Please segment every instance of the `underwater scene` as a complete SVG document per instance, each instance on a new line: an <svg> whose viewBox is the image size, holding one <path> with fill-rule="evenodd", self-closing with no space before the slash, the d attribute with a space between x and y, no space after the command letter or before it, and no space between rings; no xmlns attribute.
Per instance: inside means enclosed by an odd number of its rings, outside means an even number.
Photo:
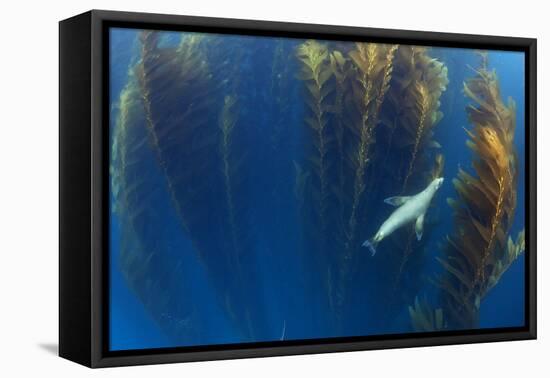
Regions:
<svg viewBox="0 0 550 378"><path fill-rule="evenodd" d="M109 347L112 351L209 345L517 327L525 325L525 58L522 52L496 51L344 41L110 28L110 134Z"/></svg>

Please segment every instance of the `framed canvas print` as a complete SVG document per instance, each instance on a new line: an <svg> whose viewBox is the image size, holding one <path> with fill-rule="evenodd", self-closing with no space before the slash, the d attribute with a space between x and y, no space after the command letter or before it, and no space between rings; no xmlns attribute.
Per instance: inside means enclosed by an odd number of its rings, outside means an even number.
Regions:
<svg viewBox="0 0 550 378"><path fill-rule="evenodd" d="M527 339L536 338L536 182L535 174L536 40L528 39L102 11L92 11L60 22L60 356L93 367Z"/></svg>

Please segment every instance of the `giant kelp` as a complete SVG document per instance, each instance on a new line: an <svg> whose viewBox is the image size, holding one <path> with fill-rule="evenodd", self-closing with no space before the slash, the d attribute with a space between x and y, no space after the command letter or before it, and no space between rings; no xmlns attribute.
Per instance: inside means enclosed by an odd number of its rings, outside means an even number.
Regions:
<svg viewBox="0 0 550 378"><path fill-rule="evenodd" d="M246 177L242 168L245 157L243 150L236 141L236 129L239 125L239 106L236 94L227 94L224 98L219 117L219 125L221 133L219 145L220 152L223 195L225 214L225 238L224 249L229 258L229 268L236 273L239 289L244 291L245 283L245 274L242 260L247 252L250 237L245 231L247 223L246 205L246 201L242 201L243 193L243 182ZM251 321L247 314L247 323ZM252 325L247 325L251 329Z"/></svg>
<svg viewBox="0 0 550 378"><path fill-rule="evenodd" d="M320 243L316 250L327 253L326 282L330 303L341 321L343 308L349 301L348 288L353 276L353 258L360 245L358 241L358 228L363 226L366 186L368 181L366 175L369 162L373 159L371 147L375 139L375 130L379 122L379 116L386 93L389 88L392 72L392 62L397 46L365 43L358 43L344 53L334 48L331 52L328 47L315 41L307 41L298 47L298 57L302 63L299 78L304 82L306 90L306 122L310 128L309 142L312 147L308 159L311 168L299 172L310 172L307 192L311 193L313 200L313 216L308 217L318 222L311 239ZM329 229L331 238L326 240Z"/></svg>
<svg viewBox="0 0 550 378"><path fill-rule="evenodd" d="M143 108L139 85L134 70L130 70L128 83L121 92L120 98L114 111L114 124L112 133L110 174L111 180L111 190L114 200L111 208L120 227L119 238L112 240L118 244L119 255L117 263L131 290L136 294L152 317L169 338L179 343L185 343L191 340L200 341L203 320L200 316L200 310L193 301L193 291L190 284L182 273L182 268L185 263L183 256L173 255L171 245L173 238L161 225L164 216L159 207L165 195L165 188L149 178L160 174L150 147L145 115ZM176 286L182 295L172 295L174 287Z"/></svg>
<svg viewBox="0 0 550 378"><path fill-rule="evenodd" d="M376 175L381 178L382 198L392 195L411 195L423 190L435 177L442 174L444 157L438 150L439 144L434 137L435 130L443 116L440 110L440 99L448 83L447 70L444 64L430 56L428 47L401 45L396 51L393 66L392 79L382 111L381 120L380 136L377 148L378 157L374 164L377 169ZM404 303L410 303L422 283L421 272L425 258L425 246L429 238L434 222L434 211L430 210L425 223L424 234L421 240L417 242L413 226L396 230L386 244L385 249L388 257L384 266L390 273L388 286L394 293L389 294L388 313L399 310ZM407 290L399 290L399 296L394 290L406 286Z"/></svg>
<svg viewBox="0 0 550 378"><path fill-rule="evenodd" d="M414 329L430 332L457 326L458 320L492 288L525 247L523 232L514 241L502 225L510 220L514 212L506 207L512 192L499 186L507 177L486 188L486 181L500 164L496 144L505 152L511 145L508 133L491 130L505 118L490 89L481 90L483 78L492 76L484 66L464 89L475 104L468 110L472 124L470 147L481 157L474 164L474 173L460 172L457 187L459 198L455 203L456 232L449 237L449 250L460 248L440 259L445 273L439 283L444 293L441 303L432 308L427 300L414 299L426 281L428 249L439 209L436 205L429 209L422 240L417 241L412 227L403 227L383 241L375 258L360 246L391 211L382 201L388 196L415 194L442 173L445 159L434 135L442 116L439 103L447 84L447 68L424 47L326 41L257 41L191 33L170 36L172 42L163 39L163 32L140 32L138 56L120 100L119 120L113 134L112 188L115 209L121 220L121 267L130 286L166 332L187 340L201 337L190 331L209 328L189 293L185 267L209 278L208 287L217 297L217 305L233 323L242 340L268 339L280 334L295 313L290 308L304 300L301 293L306 293L309 316L288 323L293 333L299 328L304 335L322 329L340 336L349 332L394 331L401 326L407 304ZM470 255L477 239L470 246L464 236L474 231L487 240L472 268ZM168 201L182 235L174 235L176 226L155 205ZM477 290L465 285L463 269L470 269ZM275 300L263 304L258 296L262 290ZM494 213L490 216L469 208L481 205ZM203 263L197 270L193 258ZM184 298L173 298L173 293L181 293ZM176 240L185 239L185 249ZM295 127L299 115L301 127ZM315 316L321 310L327 316Z"/></svg>
<svg viewBox="0 0 550 378"><path fill-rule="evenodd" d="M216 37L197 34L183 34L178 46L161 46L159 42L160 33L147 31L141 33L141 59L136 68L150 139L166 181L169 194L183 229L206 268L218 292L221 302L229 315L246 337L252 337L255 327L261 322L260 315L252 313L249 305L254 288L249 282L253 271L241 269L243 257L249 253L245 247L247 240L239 231L247 226L243 210L248 202L240 200L246 195L241 192L246 175L242 170L242 149L235 146L235 137L239 116L235 93L238 85L238 76L235 71L238 62L228 58L230 45L221 44ZM219 71L229 72L231 80L219 78ZM240 59L240 54L233 54L233 58ZM238 273L228 276L228 271ZM212 63L217 69L211 69Z"/></svg>
<svg viewBox="0 0 550 378"><path fill-rule="evenodd" d="M374 142L374 132L379 120L380 109L389 88L392 72L394 55L397 45L386 45L370 43L357 43L355 49L349 53L356 70L356 74L352 83L353 97L352 101L356 111L352 113L352 118L347 125L352 141L346 161L352 172L352 191L346 235L348 253L354 249L357 241L357 230L358 214L366 186L365 179L365 174L367 166L372 157L370 156L371 146Z"/></svg>
<svg viewBox="0 0 550 378"><path fill-rule="evenodd" d="M318 251L314 260L321 275L325 298L331 308L335 302L331 267L334 260L328 247L329 213L332 208L334 197L332 189L335 185L334 167L335 151L334 134L331 126L332 116L332 100L334 89L333 73L330 64L329 51L326 45L313 40L307 40L298 46L296 52L300 67L297 77L303 84L303 95L305 104L304 119L306 126L306 149L305 154L306 162L301 165L295 162L296 172L296 189L306 195L300 210L304 219L305 249ZM305 188L299 188L305 184Z"/></svg>
<svg viewBox="0 0 550 378"><path fill-rule="evenodd" d="M467 144L474 156L472 166L474 175L461 169L453 182L458 198L447 200L454 211L455 232L448 236L444 255L438 259L446 272L437 282L443 291L442 302L450 323L453 327L464 328L472 328L478 326L478 314L481 301L486 293L498 280L504 269L521 251L521 236L518 244L520 248L513 248L513 243L508 243L507 238L511 228L516 206L517 174L517 161L516 150L513 143L515 127L515 104L511 98L506 105L502 101L496 72L488 69L486 55L482 54L482 61L474 76L464 83L464 93L472 102L466 109L472 128L466 131L469 138Z"/></svg>
<svg viewBox="0 0 550 378"><path fill-rule="evenodd" d="M443 116L439 109L441 97L448 83L447 70L443 63L431 57L429 49L417 46L402 45L394 47L388 86L379 111L377 125L371 143L364 185L369 194L365 200L368 206L359 212L361 242L377 231L371 225L381 224L390 210L383 200L393 195L412 195L422 190L433 180L434 176L442 174L444 159L435 137L436 128ZM377 262L369 274L377 284L377 292L384 292L384 298L379 305L381 318L372 320L379 323L379 327L389 327L406 305L410 304L426 280L423 273L428 253L426 247L438 218L437 206L427 212L422 240L417 240L413 227L404 227L397 230L378 247ZM355 176L348 171L347 177ZM356 133L356 141L361 139Z"/></svg>
<svg viewBox="0 0 550 378"><path fill-rule="evenodd" d="M212 156L212 152L215 148L218 134L215 128L215 121L207 108L214 105L212 90L213 84L205 56L201 46L204 37L200 35L191 35L183 37L178 48L159 48L159 32L145 31L140 34L141 48L141 60L136 68L144 110L150 137L160 165L164 172L169 192L182 225L187 234L196 239L201 239L196 233L204 229L208 220L204 218L204 214L195 204L208 195L213 176L203 174L213 170L216 163ZM205 248L195 241L197 253L206 254ZM186 186L189 182L193 183L191 187Z"/></svg>
<svg viewBox="0 0 550 378"><path fill-rule="evenodd" d="M338 274L340 307L349 301L349 284L353 281L356 252L360 249L359 236L359 227L363 233L366 223L362 221L367 219L369 215L365 208L365 192L368 181L366 175L369 164L373 159L371 147L375 139L381 108L390 85L393 67L393 60L397 45L388 45L369 43L356 43L354 49L348 54L353 65L350 81L351 85L350 95L347 97L348 115L345 122L345 139L346 149L345 162L346 170L349 181L346 185L346 193L339 196L345 201L342 251L339 254L339 270Z"/></svg>
<svg viewBox="0 0 550 378"><path fill-rule="evenodd" d="M317 213L319 221L319 229L321 235L326 230L328 205L330 193L329 171L330 167L329 158L330 150L334 148L333 138L329 129L330 106L329 97L334 88L333 83L329 81L332 75L329 63L329 53L326 46L314 40L309 40L298 46L297 55L301 63L299 79L303 81L305 86L305 101L308 109L304 122L309 126L311 149L308 159L312 176L317 181L311 187L311 194L314 199L314 209Z"/></svg>
<svg viewBox="0 0 550 378"><path fill-rule="evenodd" d="M516 241L514 241L510 235L508 238L505 253L495 264L488 278L488 282L483 293L480 297L484 297L493 287L497 285L502 276L517 258L523 254L525 250L525 230L523 229L516 235Z"/></svg>
<svg viewBox="0 0 550 378"><path fill-rule="evenodd" d="M439 145L433 138L435 128L442 118L443 114L439 109L440 105L440 98L448 83L447 70L445 64L429 56L427 48L416 46L400 46L396 53L391 87L388 92L388 99L384 112L385 123L389 126L392 139L390 147L394 147L391 153L403 160L402 169L397 170L392 166L392 170L399 175L397 179L400 183L402 193L409 189L418 190L426 186L426 175L430 170L432 161L430 149L435 148ZM410 183L411 178L416 178L416 182Z"/></svg>
<svg viewBox="0 0 550 378"><path fill-rule="evenodd" d="M338 50L335 50L330 53L330 66L335 79L335 94L332 107L334 130L334 134L336 142L337 154L336 160L337 182L333 190L336 195L338 203L338 215L336 221L336 226L341 234L344 229L344 214L345 206L346 164L345 138L346 130L346 99L349 94L350 84L351 78L354 72L350 59L348 58Z"/></svg>

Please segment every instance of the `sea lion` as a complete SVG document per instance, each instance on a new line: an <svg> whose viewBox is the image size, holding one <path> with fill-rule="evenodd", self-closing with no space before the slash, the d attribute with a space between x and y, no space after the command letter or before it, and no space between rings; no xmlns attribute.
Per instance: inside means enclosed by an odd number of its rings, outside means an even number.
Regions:
<svg viewBox="0 0 550 378"><path fill-rule="evenodd" d="M437 191L443 183L444 178L436 178L421 192L412 196L396 196L385 199L384 202L398 207L386 220L380 227L374 237L365 241L361 246L369 248L373 257L376 252L376 248L377 244L396 230L401 227L415 221L415 230L418 241L422 237L424 217L432 199Z"/></svg>

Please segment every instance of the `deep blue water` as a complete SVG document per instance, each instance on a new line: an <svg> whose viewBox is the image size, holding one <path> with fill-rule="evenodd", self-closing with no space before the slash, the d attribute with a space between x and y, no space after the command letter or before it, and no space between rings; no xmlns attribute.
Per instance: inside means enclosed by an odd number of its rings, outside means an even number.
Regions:
<svg viewBox="0 0 550 378"><path fill-rule="evenodd" d="M240 249L249 251L237 262L223 256L234 235L228 231L227 211L216 205L227 199L223 186L210 184L206 189L210 196L200 195L193 206L203 206L206 219L190 233L183 231L179 213L165 176L170 168L158 163L154 142L149 139L146 120L141 119L134 142L137 160L124 162L137 170L128 174L129 186L133 191L129 199L143 207L134 213L118 213L117 192L111 195L110 266L110 349L117 350L345 336L359 336L412 332L407 309L414 299L397 303L388 300L388 292L401 298L401 294L414 287L419 297L427 296L432 302L437 301L437 290L426 278L441 274L441 268L434 257L448 234L453 232L454 222L446 197L457 197L451 182L460 167L471 172L472 153L466 146L467 136L463 128L470 128L464 108L471 102L462 93L463 82L473 75L479 59L473 51L464 49L431 48L428 53L447 65L449 83L440 100L444 117L435 129L434 139L438 141L445 156L444 184L435 197L429 211L436 221L425 236L425 258L410 255L419 262L391 292L388 286L391 262L383 259L384 248L373 258L361 256L354 264L355 273L349 291L349 306L339 324L326 301L333 271L311 246L304 235L304 224L313 213L301 212L294 193L295 163L305 160L308 141L303 119L302 83L296 79L298 68L295 50L300 40L251 37L224 37L233 55L242 55L238 65L223 65L223 59L209 62L211 68L224 67L225 72L215 72L217 80L225 75L239 75L238 89L240 116L235 128L241 128L231 148L246 152L239 157L244 163L242 182L232 181ZM510 234L513 238L525 225L524 161L524 57L522 53L489 51L489 68L497 70L502 98L512 97L517 104L515 142L519 160L516 213ZM514 327L524 325L524 258L522 254L480 304L479 328ZM129 70L141 61L140 30L112 29L110 60L111 132L114 139L121 92L129 81ZM384 185L370 190L375 194L365 200L367 209L373 209L362 228L361 241L371 235L392 210L382 203L383 198L401 194ZM177 46L181 33L163 33L158 48ZM203 174L223 177L220 165ZM163 98L168 113L179 103ZM123 252L134 257L131 264L120 256ZM266 88L280 88L281 97L273 90L265 95ZM184 152L170 150L173 157ZM201 181L200 175L188 185ZM181 165L182 174L189 167ZM282 54L273 55L278 47ZM133 146L125 146L134 153Z"/></svg>

